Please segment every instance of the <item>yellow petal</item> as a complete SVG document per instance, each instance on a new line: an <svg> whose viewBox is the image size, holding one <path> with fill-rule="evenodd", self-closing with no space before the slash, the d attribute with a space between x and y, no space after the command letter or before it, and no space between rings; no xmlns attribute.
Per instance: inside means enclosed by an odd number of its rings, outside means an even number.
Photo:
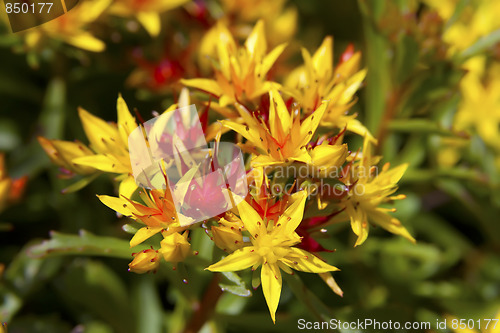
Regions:
<svg viewBox="0 0 500 333"><path fill-rule="evenodd" d="M68 161L70 161L76 157L91 156L95 154L82 143L78 141L73 142L57 140L52 140L51 142L53 146L57 151L59 155L64 157Z"/></svg>
<svg viewBox="0 0 500 333"><path fill-rule="evenodd" d="M323 41L321 45L314 54L312 58L312 63L317 74L321 77L328 77L332 74L333 58L333 39L331 36L327 36Z"/></svg>
<svg viewBox="0 0 500 333"><path fill-rule="evenodd" d="M347 126L347 130L351 132L355 133L363 137L367 136L368 141L369 140L375 144L377 144L377 141L365 126L357 119L349 119L346 124Z"/></svg>
<svg viewBox="0 0 500 333"><path fill-rule="evenodd" d="M312 273L323 273L333 271L338 271L339 269L326 263L318 258L313 254L299 248L291 247L290 249L290 253L283 262L292 268L296 270Z"/></svg>
<svg viewBox="0 0 500 333"><path fill-rule="evenodd" d="M119 131L123 142L128 147L128 138L130 134L138 127L135 120L132 116L126 103L120 93L117 102L118 126Z"/></svg>
<svg viewBox="0 0 500 333"><path fill-rule="evenodd" d="M104 195L96 195L102 203L110 208L123 215L129 217L134 218L132 214L140 214L129 201L121 197L115 197Z"/></svg>
<svg viewBox="0 0 500 333"><path fill-rule="evenodd" d="M248 37L245 43L245 46L249 53L255 58L259 60L263 57L266 51L267 45L264 29L264 22L261 18L256 24L250 35Z"/></svg>
<svg viewBox="0 0 500 333"><path fill-rule="evenodd" d="M143 12L141 11L136 14L137 19L151 36L154 37L158 36L159 33L161 29L161 24L160 17L158 13L154 11L148 12Z"/></svg>
<svg viewBox="0 0 500 333"><path fill-rule="evenodd" d="M305 48L301 48L301 50L302 56L304 60L305 73L305 81L310 85L313 80L313 76L316 77L314 70L314 68L311 55L310 54Z"/></svg>
<svg viewBox="0 0 500 333"><path fill-rule="evenodd" d="M209 142L214 140L217 135L221 135L227 133L230 129L227 127L221 126L223 125L219 122L214 122L208 126L205 132L206 141Z"/></svg>
<svg viewBox="0 0 500 333"><path fill-rule="evenodd" d="M261 149L261 150L265 151L265 145L266 141L261 141L260 138L259 132L255 130L251 123L246 125L238 123L234 121L222 120L221 123L223 126L236 132L240 134L254 145Z"/></svg>
<svg viewBox="0 0 500 333"><path fill-rule="evenodd" d="M182 5L190 1L191 0L169 0L167 1L161 1L159 5L161 7L157 10L160 11L167 11L173 9Z"/></svg>
<svg viewBox="0 0 500 333"><path fill-rule="evenodd" d="M322 166L331 167L340 166L344 163L348 153L347 147L346 143L341 145L320 145L313 148L310 152L311 157L313 165L318 166Z"/></svg>
<svg viewBox="0 0 500 333"><path fill-rule="evenodd" d="M307 191L300 191L293 194L290 199L292 202L286 209L283 214L279 218L278 222L285 227L283 229L286 234L290 234L294 232L302 220L304 212L305 203L307 198Z"/></svg>
<svg viewBox="0 0 500 333"><path fill-rule="evenodd" d="M263 293L267 303L273 322L275 322L275 315L278 306L281 293L282 285L282 279L280 270L277 264L264 263L262 266L261 275L261 282Z"/></svg>
<svg viewBox="0 0 500 333"><path fill-rule="evenodd" d="M132 196L138 187L137 183L136 183L134 178L132 175L128 175L128 177L127 177L120 182L119 189L119 195L122 196L129 198L132 197Z"/></svg>
<svg viewBox="0 0 500 333"><path fill-rule="evenodd" d="M350 219L351 227L353 231L358 237L354 246L359 246L367 239L369 230L369 225L367 219L366 213L361 209L353 208L351 204L346 205L346 212Z"/></svg>
<svg viewBox="0 0 500 333"><path fill-rule="evenodd" d="M276 18L273 19L271 30L273 34L268 37L273 40L269 44L277 44L278 42L290 40L295 34L297 29L297 19L298 13L296 7L288 7Z"/></svg>
<svg viewBox="0 0 500 333"><path fill-rule="evenodd" d="M196 79L192 79L184 80L186 79L181 80L181 83L186 86L196 88L214 95L218 97L223 93L220 87L216 81L210 79L198 78Z"/></svg>
<svg viewBox="0 0 500 333"><path fill-rule="evenodd" d="M386 230L394 234L402 236L407 239L413 243L416 243L416 240L414 238L401 223L399 220L393 217L386 212L379 208L375 210L369 212L369 216L375 223L379 225Z"/></svg>
<svg viewBox="0 0 500 333"><path fill-rule="evenodd" d="M299 144L296 145L299 147L308 143L311 139L324 115L328 102L325 101L309 116L301 123L300 130L300 136L301 140Z"/></svg>
<svg viewBox="0 0 500 333"><path fill-rule="evenodd" d="M367 70L365 69L360 71L354 75L346 82L346 86L340 97L340 99L335 103L341 104L345 104L349 103L352 99L354 95L359 88L361 86L362 82L366 76Z"/></svg>
<svg viewBox="0 0 500 333"><path fill-rule="evenodd" d="M260 262L261 258L254 250L254 247L248 246L237 250L223 259L216 263L206 268L206 269L214 272L237 271L245 269L254 265Z"/></svg>
<svg viewBox="0 0 500 333"><path fill-rule="evenodd" d="M284 161L280 160L275 160L272 156L264 155L258 155L260 156L255 156L252 158L251 165L253 167L260 167L277 165L281 165L285 163ZM290 158L290 160L300 161L306 163L308 163L306 161L302 160L299 158ZM307 156L309 156L308 153Z"/></svg>
<svg viewBox="0 0 500 333"><path fill-rule="evenodd" d="M179 93L178 103L177 103L179 108L187 107L191 104L190 101L190 96L189 89L185 88L182 88L180 94Z"/></svg>
<svg viewBox="0 0 500 333"><path fill-rule="evenodd" d="M392 184L396 184L401 179L409 165L408 163L404 163L387 171L380 174L378 178L380 177L382 181Z"/></svg>
<svg viewBox="0 0 500 333"><path fill-rule="evenodd" d="M79 141L73 142L57 140L49 140L42 137L38 137L38 141L53 163L66 169L82 175L87 175L96 172L96 168L76 165L71 161L75 158L94 154L93 152Z"/></svg>
<svg viewBox="0 0 500 333"><path fill-rule="evenodd" d="M291 116L280 94L277 90L274 89L269 92L270 102L269 120L270 126L270 130L274 138L283 143L286 136L290 131L291 127Z"/></svg>
<svg viewBox="0 0 500 333"><path fill-rule="evenodd" d="M287 93L282 88L281 84L278 83L273 81L265 81L265 82L258 84L256 88L252 93L247 96L250 98L255 98L259 97L264 94L268 93L270 90L274 89L279 90L283 93Z"/></svg>
<svg viewBox="0 0 500 333"><path fill-rule="evenodd" d="M207 73L210 71L212 58L215 56L216 50L216 46L218 39L218 29L217 24L205 32L205 33L198 47L198 61L203 73Z"/></svg>
<svg viewBox="0 0 500 333"><path fill-rule="evenodd" d="M133 237L130 241L130 246L131 248L136 246L158 233L164 228L160 227L143 227L137 231Z"/></svg>
<svg viewBox="0 0 500 333"><path fill-rule="evenodd" d="M72 162L77 164L94 168L105 172L116 173L126 173L130 170L128 167L120 163L114 156L108 155L102 155L98 154L100 155L95 155L79 157L72 160Z"/></svg>
<svg viewBox="0 0 500 333"><path fill-rule="evenodd" d="M282 53L287 46L287 43L283 43L283 44L276 46L270 53L265 56L262 62L262 66L259 73L256 73L261 75L261 77L265 77L268 72L271 68L275 62Z"/></svg>
<svg viewBox="0 0 500 333"><path fill-rule="evenodd" d="M325 272L327 273L318 273L318 274L322 279L330 288L332 291L341 297L343 297L343 292L341 288L340 288L330 272Z"/></svg>
<svg viewBox="0 0 500 333"><path fill-rule="evenodd" d="M361 59L361 52L359 51L353 54L348 60L341 63L335 68L335 76L339 76L342 78L347 78L354 74L359 68L359 66Z"/></svg>
<svg viewBox="0 0 500 333"><path fill-rule="evenodd" d="M263 226L263 221L259 214L255 210L247 201L243 200L237 206L240 218L245 227L252 236L259 234L260 230L259 223Z"/></svg>
<svg viewBox="0 0 500 333"><path fill-rule="evenodd" d="M94 1L87 1L80 4L78 9L80 13L79 18L82 22L86 23L90 23L96 20L106 9L112 2L112 0L96 0Z"/></svg>
<svg viewBox="0 0 500 333"><path fill-rule="evenodd" d="M101 119L91 114L82 108L78 109L79 114L85 133L91 144L91 148L95 149L98 153L103 153L112 151L109 145L119 139L119 135L117 127L113 125L108 123Z"/></svg>
<svg viewBox="0 0 500 333"><path fill-rule="evenodd" d="M28 31L24 38L26 45L30 48L35 48L42 39L43 35L42 36L41 30L36 30L32 29Z"/></svg>
<svg viewBox="0 0 500 333"><path fill-rule="evenodd" d="M81 32L74 35L65 36L64 39L67 43L77 47L88 51L97 52L101 52L105 50L106 44L102 41L96 38L89 33L85 32Z"/></svg>
<svg viewBox="0 0 500 333"><path fill-rule="evenodd" d="M215 47L216 48L221 72L223 73L224 77L228 79L231 77L230 72L230 52L234 52L236 49L236 44L231 34L228 29L222 21L217 22L218 41Z"/></svg>

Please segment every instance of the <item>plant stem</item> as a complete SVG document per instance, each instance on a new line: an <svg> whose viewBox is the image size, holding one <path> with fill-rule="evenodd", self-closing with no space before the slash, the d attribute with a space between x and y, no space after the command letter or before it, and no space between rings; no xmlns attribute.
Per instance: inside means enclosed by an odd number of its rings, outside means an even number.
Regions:
<svg viewBox="0 0 500 333"><path fill-rule="evenodd" d="M211 281L206 290L202 300L200 304L193 314L189 322L184 331L184 333L195 333L199 331L211 316L215 310L216 305L220 297L223 293L222 289L218 286L221 279L221 273L215 273Z"/></svg>
<svg viewBox="0 0 500 333"><path fill-rule="evenodd" d="M377 151L380 154L383 147L388 134L388 126L391 121L397 113L397 109L399 102L399 98L400 94L398 89L394 89L394 90L390 92L386 102L386 106L384 111L380 122L378 125L378 129L375 134L378 140Z"/></svg>

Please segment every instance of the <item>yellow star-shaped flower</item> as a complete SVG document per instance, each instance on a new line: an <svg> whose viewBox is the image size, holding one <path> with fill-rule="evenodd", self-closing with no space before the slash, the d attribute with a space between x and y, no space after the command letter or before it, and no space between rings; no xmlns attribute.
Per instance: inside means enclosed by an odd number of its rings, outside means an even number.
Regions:
<svg viewBox="0 0 500 333"><path fill-rule="evenodd" d="M263 220L258 213L244 200L237 206L241 220L250 236L251 245L238 249L220 261L206 268L213 272L239 271L250 267L254 270L261 266L261 278L262 288L273 322L275 322L275 316L281 293L282 283L281 270L291 274L293 269L305 272L316 273L322 273L339 270L337 268L324 262L309 252L292 246L300 243L301 239L295 231L302 220L307 194L304 190L291 196L288 207L276 222Z"/></svg>
<svg viewBox="0 0 500 333"><path fill-rule="evenodd" d="M268 53L264 27L264 23L261 19L255 26L252 32L246 40L244 47L239 47L236 43L228 29L222 22L218 22L216 30L211 31L212 37L216 42L217 57L216 61L217 65L214 75L214 79L199 78L186 80L180 81L187 86L199 89L209 93L219 98L219 105L223 107L236 102L252 101L269 91L274 86L279 86L278 84L267 80L267 75L274 63L286 47L286 44L281 44Z"/></svg>
<svg viewBox="0 0 500 333"><path fill-rule="evenodd" d="M382 204L394 200L404 199L406 195L393 195L398 189L397 184L403 175L409 164L403 164L391 169L389 163L385 164L379 174L373 174L377 170L374 166L380 159L371 155L371 145L370 140L365 137L363 149L363 155L359 161L347 167L346 177L343 179L349 190L348 194L344 197L340 203L340 207L345 210L350 219L352 230L358 236L355 246L361 245L366 240L369 230L369 222L373 223L380 226L390 232L404 237L415 243L415 240L397 218L393 217L388 213L394 211L394 209L378 207Z"/></svg>

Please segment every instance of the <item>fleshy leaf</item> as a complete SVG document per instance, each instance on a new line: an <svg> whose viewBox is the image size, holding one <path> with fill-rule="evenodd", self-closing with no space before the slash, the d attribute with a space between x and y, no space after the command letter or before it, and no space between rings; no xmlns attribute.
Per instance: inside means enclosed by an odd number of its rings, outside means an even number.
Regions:
<svg viewBox="0 0 500 333"><path fill-rule="evenodd" d="M35 258L47 257L63 255L92 255L130 259L131 255L128 242L114 237L96 236L85 230L80 230L78 235L65 234L54 231L50 233L51 239L43 241L39 244L31 246L27 251L29 255Z"/></svg>

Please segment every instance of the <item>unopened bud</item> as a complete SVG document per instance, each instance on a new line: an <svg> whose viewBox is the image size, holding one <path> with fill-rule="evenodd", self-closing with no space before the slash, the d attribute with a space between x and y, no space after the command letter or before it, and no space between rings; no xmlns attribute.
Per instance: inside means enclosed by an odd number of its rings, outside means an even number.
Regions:
<svg viewBox="0 0 500 333"><path fill-rule="evenodd" d="M159 266L160 261L160 257L157 251L152 249L148 249L134 254L134 259L129 265L129 271L141 274L154 270Z"/></svg>

